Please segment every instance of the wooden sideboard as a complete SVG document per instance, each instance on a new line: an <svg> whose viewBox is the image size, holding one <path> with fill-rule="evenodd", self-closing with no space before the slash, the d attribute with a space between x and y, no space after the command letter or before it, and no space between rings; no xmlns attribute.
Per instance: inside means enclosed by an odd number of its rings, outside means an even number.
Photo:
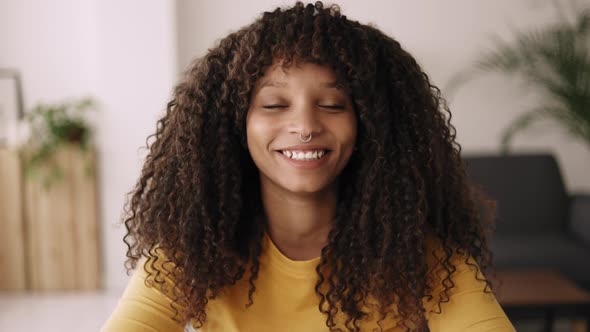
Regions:
<svg viewBox="0 0 590 332"><path fill-rule="evenodd" d="M64 171L64 178L46 189L38 179L23 176L22 161L18 161L15 152L4 151L0 160L0 180L8 184L0 186L0 203L9 206L10 219L1 216L0 223L11 225L9 232L1 232L0 241L3 259L11 263L4 270L25 271L19 273L10 273L10 282L0 279L0 289L26 289L34 291L73 290L88 290L99 289L101 279L98 218L96 180L96 153L93 147L84 155L77 146L63 146L54 154L53 161ZM87 174L87 166L91 167L92 172ZM10 212L11 208L22 212Z"/></svg>

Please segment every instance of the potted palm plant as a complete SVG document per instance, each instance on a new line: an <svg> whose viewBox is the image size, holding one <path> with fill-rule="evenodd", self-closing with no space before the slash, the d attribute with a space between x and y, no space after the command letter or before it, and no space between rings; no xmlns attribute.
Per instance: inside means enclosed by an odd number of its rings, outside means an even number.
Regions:
<svg viewBox="0 0 590 332"><path fill-rule="evenodd" d="M540 92L545 97L537 106L520 114L502 133L500 153L505 154L509 152L509 143L515 134L529 127L540 120L547 120L555 121L565 128L570 136L590 144L590 8L574 9L573 20L568 20L558 2L554 2L559 14L559 21L552 25L524 32L517 32L514 42L506 42L494 37L495 47L490 51L483 53L472 65L453 76L446 89L449 95L466 82L483 74L496 73L519 76L531 88Z"/></svg>

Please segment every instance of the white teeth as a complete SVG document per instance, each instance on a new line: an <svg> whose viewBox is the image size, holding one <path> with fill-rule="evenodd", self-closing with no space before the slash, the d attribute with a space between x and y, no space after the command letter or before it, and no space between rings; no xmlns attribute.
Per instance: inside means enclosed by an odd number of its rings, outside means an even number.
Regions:
<svg viewBox="0 0 590 332"><path fill-rule="evenodd" d="M326 150L318 150L303 152L294 152L286 150L283 150L282 153L286 156L293 159L300 160L316 160L321 158L326 154Z"/></svg>

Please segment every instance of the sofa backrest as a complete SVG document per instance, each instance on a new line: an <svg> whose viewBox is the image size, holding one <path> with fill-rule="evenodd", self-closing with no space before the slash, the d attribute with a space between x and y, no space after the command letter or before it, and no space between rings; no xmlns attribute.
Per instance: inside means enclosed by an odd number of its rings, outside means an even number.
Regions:
<svg viewBox="0 0 590 332"><path fill-rule="evenodd" d="M497 201L497 216L496 233L518 233L552 231L560 231L566 228L569 212L568 208L569 204L568 196L565 190L559 168L555 159L551 154L507 155L477 155L471 154L463 157L468 176L490 196Z"/></svg>

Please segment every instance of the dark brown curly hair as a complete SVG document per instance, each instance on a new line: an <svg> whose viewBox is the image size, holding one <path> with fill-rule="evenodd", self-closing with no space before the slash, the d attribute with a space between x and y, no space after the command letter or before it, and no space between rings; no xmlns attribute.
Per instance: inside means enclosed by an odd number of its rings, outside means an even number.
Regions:
<svg viewBox="0 0 590 332"><path fill-rule="evenodd" d="M343 171L335 219L317 267L318 279L315 289L320 301L319 310L327 316L326 324L332 330L337 328L334 317L339 310L346 314L346 330L359 331L359 323L367 314L360 309L369 294L379 301L380 322L386 317L388 308L395 302L405 329L426 329L423 299L438 298L438 311L449 299L448 290L454 287L452 255L466 253L474 258L481 272L493 272L488 236L493 230L494 213L481 214L482 194L467 177L449 110L438 88L431 83L416 61L399 43L370 24L364 25L341 14L337 4L326 8L319 1L314 4L296 3L292 8L280 8L264 13L252 23L220 40L217 45L192 63L177 86L163 116L157 121L156 132L145 141L149 151L139 179L127 198L123 218L127 233L123 239L128 248L126 265L128 274L142 256L165 260L160 270L152 261L151 283L163 284L163 276L174 274L174 319L182 322L193 321L197 329L206 322L206 304L224 288L232 286L249 271L249 306L253 303L263 236L267 226L263 215L258 171L247 150L245 120L254 84L277 59L283 60L283 66L306 62L330 66L350 95L358 123L357 149ZM439 258L440 265L448 272L442 283L444 291L434 295L435 284L428 272L425 244L428 233L440 239L445 256ZM491 280L478 278L486 283L486 291L492 288ZM319 286L329 284L327 293ZM328 266L329 276L321 273ZM165 254L156 256L155 248Z"/></svg>

